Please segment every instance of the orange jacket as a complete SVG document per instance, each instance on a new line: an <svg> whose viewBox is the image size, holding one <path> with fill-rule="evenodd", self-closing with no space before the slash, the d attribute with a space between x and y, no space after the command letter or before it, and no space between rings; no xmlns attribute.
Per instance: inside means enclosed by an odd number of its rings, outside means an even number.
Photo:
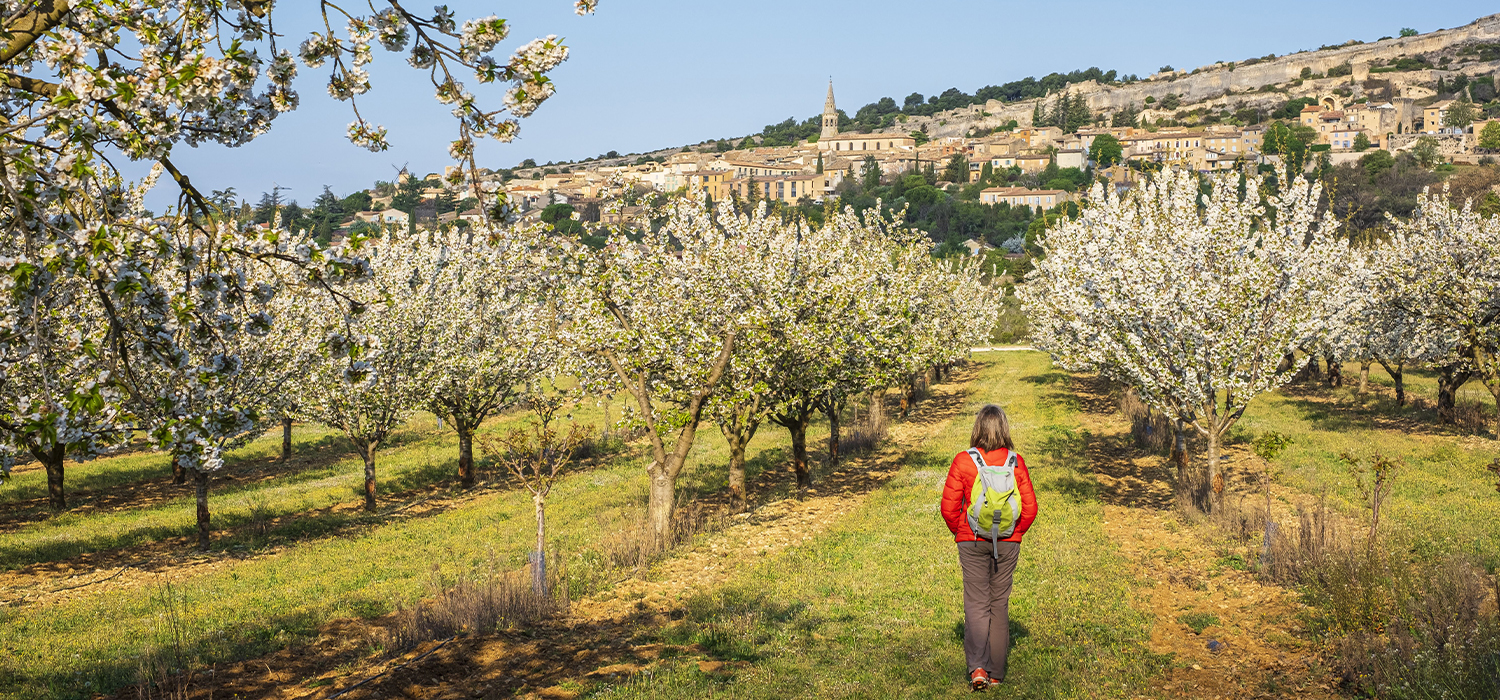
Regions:
<svg viewBox="0 0 1500 700"><path fill-rule="evenodd" d="M973 484L977 476L977 466L967 452L960 452L954 458L944 486L940 507L941 513L956 542L987 541L975 535L970 529L967 516ZM1021 512L1012 535L1002 541L1019 543L1039 513L1034 491L1024 459L1018 453L1015 477L1021 501ZM992 465L1002 465L1008 457L1008 450L1002 449L982 453L985 463Z"/></svg>

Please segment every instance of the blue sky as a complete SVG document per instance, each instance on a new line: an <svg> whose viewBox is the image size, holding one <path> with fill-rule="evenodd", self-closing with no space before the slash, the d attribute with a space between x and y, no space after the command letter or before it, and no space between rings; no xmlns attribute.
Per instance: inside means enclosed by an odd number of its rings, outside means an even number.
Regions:
<svg viewBox="0 0 1500 700"><path fill-rule="evenodd" d="M1146 75L1167 64L1180 68L1394 35L1404 26L1426 31L1463 25L1500 8L1479 1L1413 2L1150 2L1025 2L968 0L803 2L784 0L727 3L678 0L602 0L595 16L576 17L570 0L527 0L507 3L448 0L458 18L497 14L512 21L512 35L496 54L501 57L531 38L553 34L566 38L572 57L553 73L559 93L522 124L521 137L511 144L486 143L480 150L482 166L510 167L524 159L569 161L615 150L625 153L748 134L788 117L805 118L821 111L827 79L833 78L839 105L849 112L883 96L932 95L954 86L970 93L981 86L1093 66ZM270 133L245 147L180 147L173 158L204 191L232 187L252 201L275 184L290 188L285 196L307 203L327 184L341 195L393 176L403 163L419 174L443 169L454 130L448 111L435 102L427 78L377 47L372 90L360 103L366 118L389 127L393 149L376 155L347 143L342 134L351 117L347 105L326 97L326 70L302 70L297 82L302 107L278 119ZM281 0L276 27L293 47L315 26L311 0ZM501 91L470 81L469 88L498 107ZM170 203L165 185L151 197L153 207Z"/></svg>

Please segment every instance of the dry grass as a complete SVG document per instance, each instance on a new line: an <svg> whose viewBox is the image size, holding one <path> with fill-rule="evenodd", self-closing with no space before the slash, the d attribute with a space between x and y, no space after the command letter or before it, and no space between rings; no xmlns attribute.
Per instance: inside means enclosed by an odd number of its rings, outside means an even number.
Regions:
<svg viewBox="0 0 1500 700"><path fill-rule="evenodd" d="M1495 601L1500 600L1500 577L1487 573L1469 557L1457 553L1431 559L1414 558L1402 544L1410 533L1383 526L1372 546L1370 525L1330 510L1325 496L1298 504L1292 513L1271 513L1258 496L1227 497L1219 511L1204 518L1228 538L1225 559L1244 562L1266 580L1298 589L1313 611L1309 621L1320 639L1324 655L1349 690L1378 697L1401 698L1492 697L1500 696L1500 618Z"/></svg>
<svg viewBox="0 0 1500 700"><path fill-rule="evenodd" d="M872 411L867 413L859 420L850 426L840 439L840 451L845 456L852 456L872 451L877 448L886 437L889 429L889 425L884 413L880 411Z"/></svg>
<svg viewBox="0 0 1500 700"><path fill-rule="evenodd" d="M724 523L724 514L722 510L694 501L688 501L679 496L678 506L674 509L672 527L667 541L659 546L656 542L645 513L641 512L598 543L598 549L609 566L638 573L661 558L673 548L700 533L721 529Z"/></svg>
<svg viewBox="0 0 1500 700"><path fill-rule="evenodd" d="M520 627L551 616L566 613L570 604L563 558L554 553L552 566L546 567L547 586L544 592L534 590L532 573L527 569L500 572L492 568L477 577L463 579L445 587L435 575L428 598L413 606L398 610L389 633L388 647L393 650L405 650L425 641L448 638L460 634L482 634L500 629Z"/></svg>
<svg viewBox="0 0 1500 700"><path fill-rule="evenodd" d="M1131 424L1131 434L1137 447L1155 454L1164 456L1170 454L1174 439L1174 424L1166 415L1154 410L1139 398L1138 394L1132 390L1125 390L1120 401L1120 409Z"/></svg>

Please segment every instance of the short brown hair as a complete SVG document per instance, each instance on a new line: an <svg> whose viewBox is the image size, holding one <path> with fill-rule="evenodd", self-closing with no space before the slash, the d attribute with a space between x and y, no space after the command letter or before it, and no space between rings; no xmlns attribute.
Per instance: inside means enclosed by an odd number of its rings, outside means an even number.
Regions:
<svg viewBox="0 0 1500 700"><path fill-rule="evenodd" d="M999 405L988 404L981 409L976 419L971 435L970 447L980 449L987 452L1002 448L1014 450L1007 414Z"/></svg>

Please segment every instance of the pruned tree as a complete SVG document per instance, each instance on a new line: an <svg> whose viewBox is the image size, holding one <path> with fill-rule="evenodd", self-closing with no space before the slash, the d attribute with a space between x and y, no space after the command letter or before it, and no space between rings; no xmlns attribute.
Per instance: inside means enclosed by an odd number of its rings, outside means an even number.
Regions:
<svg viewBox="0 0 1500 700"><path fill-rule="evenodd" d="M529 427L512 429L502 437L485 439L480 445L489 459L498 462L532 494L536 523L536 547L531 556L533 588L537 594L546 595L546 500L584 439L585 432L579 424L571 423L566 433L561 433L554 425L557 413L563 406L566 399L558 394L554 385L550 393L544 393L543 384L539 382L532 389L528 402L534 416Z"/></svg>

